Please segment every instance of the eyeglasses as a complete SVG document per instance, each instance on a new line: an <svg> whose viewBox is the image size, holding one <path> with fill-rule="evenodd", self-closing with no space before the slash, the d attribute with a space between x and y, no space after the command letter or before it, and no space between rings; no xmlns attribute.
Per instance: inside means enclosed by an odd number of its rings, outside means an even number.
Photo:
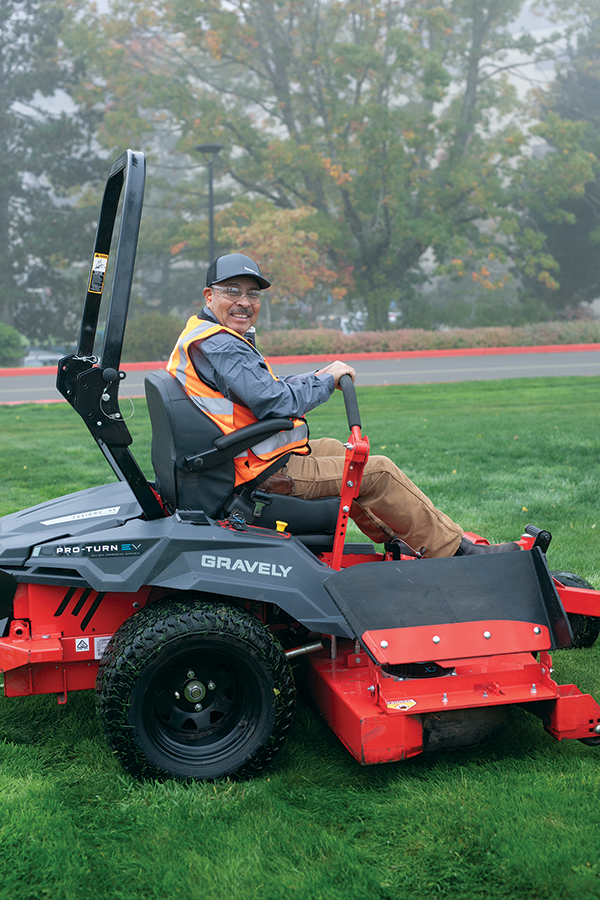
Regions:
<svg viewBox="0 0 600 900"><path fill-rule="evenodd" d="M220 287L216 285L212 285L211 288L227 295L233 301L242 299L245 295L252 305L260 304L262 297L262 291L251 289L252 290L245 291L233 286L228 286Z"/></svg>

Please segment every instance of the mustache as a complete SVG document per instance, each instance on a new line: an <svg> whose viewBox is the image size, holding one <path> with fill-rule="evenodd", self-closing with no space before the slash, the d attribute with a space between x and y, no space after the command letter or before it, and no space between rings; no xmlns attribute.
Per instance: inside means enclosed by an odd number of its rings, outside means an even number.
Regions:
<svg viewBox="0 0 600 900"><path fill-rule="evenodd" d="M238 306L230 310L230 314L239 315L250 315L250 310L246 308Z"/></svg>

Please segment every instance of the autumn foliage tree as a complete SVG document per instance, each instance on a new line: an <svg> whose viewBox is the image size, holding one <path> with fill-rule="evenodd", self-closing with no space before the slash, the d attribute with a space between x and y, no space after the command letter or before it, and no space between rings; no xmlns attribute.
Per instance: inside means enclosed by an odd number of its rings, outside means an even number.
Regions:
<svg viewBox="0 0 600 900"><path fill-rule="evenodd" d="M159 0L117 0L112 16L103 19L92 40L104 43L95 57L101 65L89 92L104 107L103 141L116 149L130 143L150 150L168 146L180 156L161 153L160 161L175 165L200 142L222 142L220 204L244 196L250 216L256 199L267 201L277 211L314 208L311 226L328 255L327 267L347 282L349 293L365 302L371 328L387 327L389 303L395 299L409 325L415 289L433 272L445 273L457 280L479 278L487 290L502 290L503 279L492 277L491 259L513 265L550 292L557 287L556 263L526 212L531 203L547 217L561 216L565 201L580 194L592 175L593 160L580 143L581 129L557 115L539 124L539 133L557 143L561 156L531 159L523 108L507 74L518 55L532 60L550 54L559 36L536 40L532 35L511 30L524 0ZM179 215L169 219L168 247L184 241L199 208L199 169L189 169L166 204Z"/></svg>

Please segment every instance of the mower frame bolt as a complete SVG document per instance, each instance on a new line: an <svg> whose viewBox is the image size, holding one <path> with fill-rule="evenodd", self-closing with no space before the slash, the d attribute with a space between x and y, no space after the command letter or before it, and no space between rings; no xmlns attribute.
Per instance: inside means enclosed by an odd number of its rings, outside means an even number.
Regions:
<svg viewBox="0 0 600 900"><path fill-rule="evenodd" d="M174 697L177 701L178 700L181 698L180 692L176 691L174 693Z"/></svg>
<svg viewBox="0 0 600 900"><path fill-rule="evenodd" d="M434 635L432 639L432 641L436 644L440 643L441 639L438 635Z"/></svg>
<svg viewBox="0 0 600 900"><path fill-rule="evenodd" d="M388 641L384 640L383 639L380 643L380 646L384 649L386 649L388 646Z"/></svg>
<svg viewBox="0 0 600 900"><path fill-rule="evenodd" d="M534 630L534 634L538 635L541 633L541 629L539 626L535 626L533 630Z"/></svg>
<svg viewBox="0 0 600 900"><path fill-rule="evenodd" d="M484 638L486 639L490 639L491 637L491 632L487 631L486 630L483 634Z"/></svg>
<svg viewBox="0 0 600 900"><path fill-rule="evenodd" d="M600 724L598 724L594 729L595 733L600 734Z"/></svg>

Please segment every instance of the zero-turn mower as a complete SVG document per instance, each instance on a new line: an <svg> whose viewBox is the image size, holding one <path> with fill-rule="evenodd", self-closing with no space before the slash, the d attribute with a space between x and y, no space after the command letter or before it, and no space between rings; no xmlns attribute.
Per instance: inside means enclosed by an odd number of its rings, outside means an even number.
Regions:
<svg viewBox="0 0 600 900"><path fill-rule="evenodd" d="M465 746L492 734L515 703L538 717L552 737L600 745L600 704L574 686L554 682L550 651L571 645L590 646L600 630L600 593L574 574L549 572L545 556L551 534L529 525L519 540L524 552L412 560L401 544L390 544L380 553L370 543L345 543L346 525L369 452L350 378L343 388L350 429L341 497L312 501L266 493L258 484L234 493L234 457L273 434L292 427L290 419L268 419L226 435L196 407L170 373L158 370L146 378L155 480L149 483L130 452L131 437L119 409L120 363L144 193L145 157L129 150L112 164L103 199L77 352L59 361L57 389L84 421L117 477L115 482L58 498L0 519L0 663L7 698L55 692L61 705L72 691L95 688L100 720L108 743L123 766L136 777L194 779L249 776L262 770L281 746L291 725L296 680L350 753L362 764L399 761L428 750ZM101 358L93 356L98 320L115 230L117 243Z"/></svg>

